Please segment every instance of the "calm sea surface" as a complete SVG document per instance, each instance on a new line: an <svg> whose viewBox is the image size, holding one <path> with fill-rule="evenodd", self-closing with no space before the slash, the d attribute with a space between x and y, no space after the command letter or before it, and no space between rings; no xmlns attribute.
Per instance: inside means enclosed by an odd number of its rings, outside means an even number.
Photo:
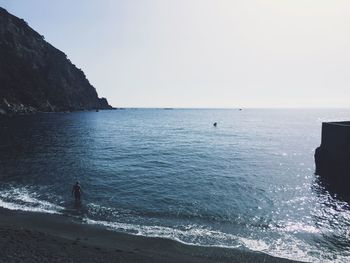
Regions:
<svg viewBox="0 0 350 263"><path fill-rule="evenodd" d="M116 230L140 235L164 237L192 244L229 247L256 250L283 257L315 262L324 261L350 262L350 205L332 196L319 184L314 172L313 150L320 144L321 122L329 120L350 120L350 110L186 110L161 110L139 109L110 111L42 114L0 119L0 206L12 209L64 214L87 224L99 224ZM72 185L77 180L81 183L83 191L83 201L81 206L76 206L71 196ZM218 127L213 127L213 122L218 122Z"/></svg>

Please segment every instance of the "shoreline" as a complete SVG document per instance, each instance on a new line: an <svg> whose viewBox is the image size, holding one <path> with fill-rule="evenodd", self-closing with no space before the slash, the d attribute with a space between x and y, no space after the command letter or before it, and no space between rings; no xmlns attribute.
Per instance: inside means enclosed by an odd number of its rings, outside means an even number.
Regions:
<svg viewBox="0 0 350 263"><path fill-rule="evenodd" d="M24 108L20 110L5 110L0 106L0 116L6 117L23 116L32 116L38 114L60 113L65 113L86 112L91 112L108 111L119 110L121 109L116 107L108 108L100 108L84 109L64 110L44 111L39 110L34 108L30 106Z"/></svg>
<svg viewBox="0 0 350 263"><path fill-rule="evenodd" d="M66 216L30 212L16 211L0 208L0 246L5 249L0 250L0 262L117 262L222 262L301 262L271 256L260 252L248 251L241 249L237 249L188 245L173 240L162 238L138 236L106 229L100 226L79 223Z"/></svg>

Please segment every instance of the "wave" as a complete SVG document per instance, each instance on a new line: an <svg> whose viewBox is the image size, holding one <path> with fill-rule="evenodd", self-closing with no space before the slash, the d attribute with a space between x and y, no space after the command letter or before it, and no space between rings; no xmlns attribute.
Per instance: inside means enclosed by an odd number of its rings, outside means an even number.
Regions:
<svg viewBox="0 0 350 263"><path fill-rule="evenodd" d="M61 214L62 207L44 200L40 200L38 194L29 190L28 188L24 187L17 188L13 187L8 188L10 189L0 190L0 207L2 207L11 210L17 210L35 212L39 212L53 214Z"/></svg>
<svg viewBox="0 0 350 263"><path fill-rule="evenodd" d="M313 262L348 262L349 258L347 255L343 257L339 255L335 258L325 252L322 252L291 235L287 234L275 240L266 240L250 237L244 237L219 231L209 229L202 226L196 225L178 226L175 228L160 226L149 226L116 222L112 222L100 220L93 220L89 218L85 218L83 222L90 224L103 226L111 230L142 236L151 237L165 238L177 241L189 245L209 247L219 247L233 249L241 248L242 249L247 249L251 251L261 252L272 256L302 261Z"/></svg>
<svg viewBox="0 0 350 263"><path fill-rule="evenodd" d="M318 235L321 234L319 229L311 226L290 222L278 227L269 226L269 229L278 236L272 238L263 238L252 235L247 237L211 229L201 225L177 225L173 227L165 226L135 224L112 221L96 220L89 217L91 211L82 218L82 222L87 224L104 226L108 229L140 236L165 238L177 241L185 244L198 246L219 247L234 249L247 249L253 251L263 252L272 256L311 262L349 262L349 255L339 255L335 258L329 251L322 251L316 247L309 244L293 235L297 232L302 234L306 233ZM64 214L65 208L45 200L41 200L39 194L27 187L11 187L4 190L0 190L0 207L12 210L47 213L52 214ZM90 210L102 208L99 205L91 203L85 206ZM73 218L76 216L71 214Z"/></svg>

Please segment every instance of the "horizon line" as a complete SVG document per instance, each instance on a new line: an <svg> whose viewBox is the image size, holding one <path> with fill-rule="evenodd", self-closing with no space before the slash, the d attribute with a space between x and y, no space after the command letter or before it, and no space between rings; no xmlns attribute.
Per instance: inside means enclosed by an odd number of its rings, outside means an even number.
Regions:
<svg viewBox="0 0 350 263"><path fill-rule="evenodd" d="M218 109L227 110L231 110L258 109L350 109L350 106L346 107L320 107L322 106L316 107L170 107L164 106L166 107L162 107L156 106L158 107L142 106L117 106L119 107L111 106L115 109L166 109L164 110L171 109Z"/></svg>

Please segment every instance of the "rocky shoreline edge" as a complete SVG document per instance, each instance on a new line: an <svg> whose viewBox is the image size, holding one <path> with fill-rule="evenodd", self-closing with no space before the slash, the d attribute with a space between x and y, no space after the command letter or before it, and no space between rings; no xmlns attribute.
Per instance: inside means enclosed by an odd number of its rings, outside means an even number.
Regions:
<svg viewBox="0 0 350 263"><path fill-rule="evenodd" d="M106 103L103 101L107 100L104 98L99 99L102 101L100 107L90 108L69 108L65 109L63 108L61 109L51 105L47 100L47 105L43 105L43 107L37 108L29 105L25 105L21 103L10 103L5 99L3 99L0 103L0 116L4 116L25 115L30 115L35 114L40 112L44 113L55 112L64 112L66 113L78 111L91 111L96 110L94 111L103 110L116 110L119 108L115 108L110 106ZM108 105L107 107L104 105Z"/></svg>

